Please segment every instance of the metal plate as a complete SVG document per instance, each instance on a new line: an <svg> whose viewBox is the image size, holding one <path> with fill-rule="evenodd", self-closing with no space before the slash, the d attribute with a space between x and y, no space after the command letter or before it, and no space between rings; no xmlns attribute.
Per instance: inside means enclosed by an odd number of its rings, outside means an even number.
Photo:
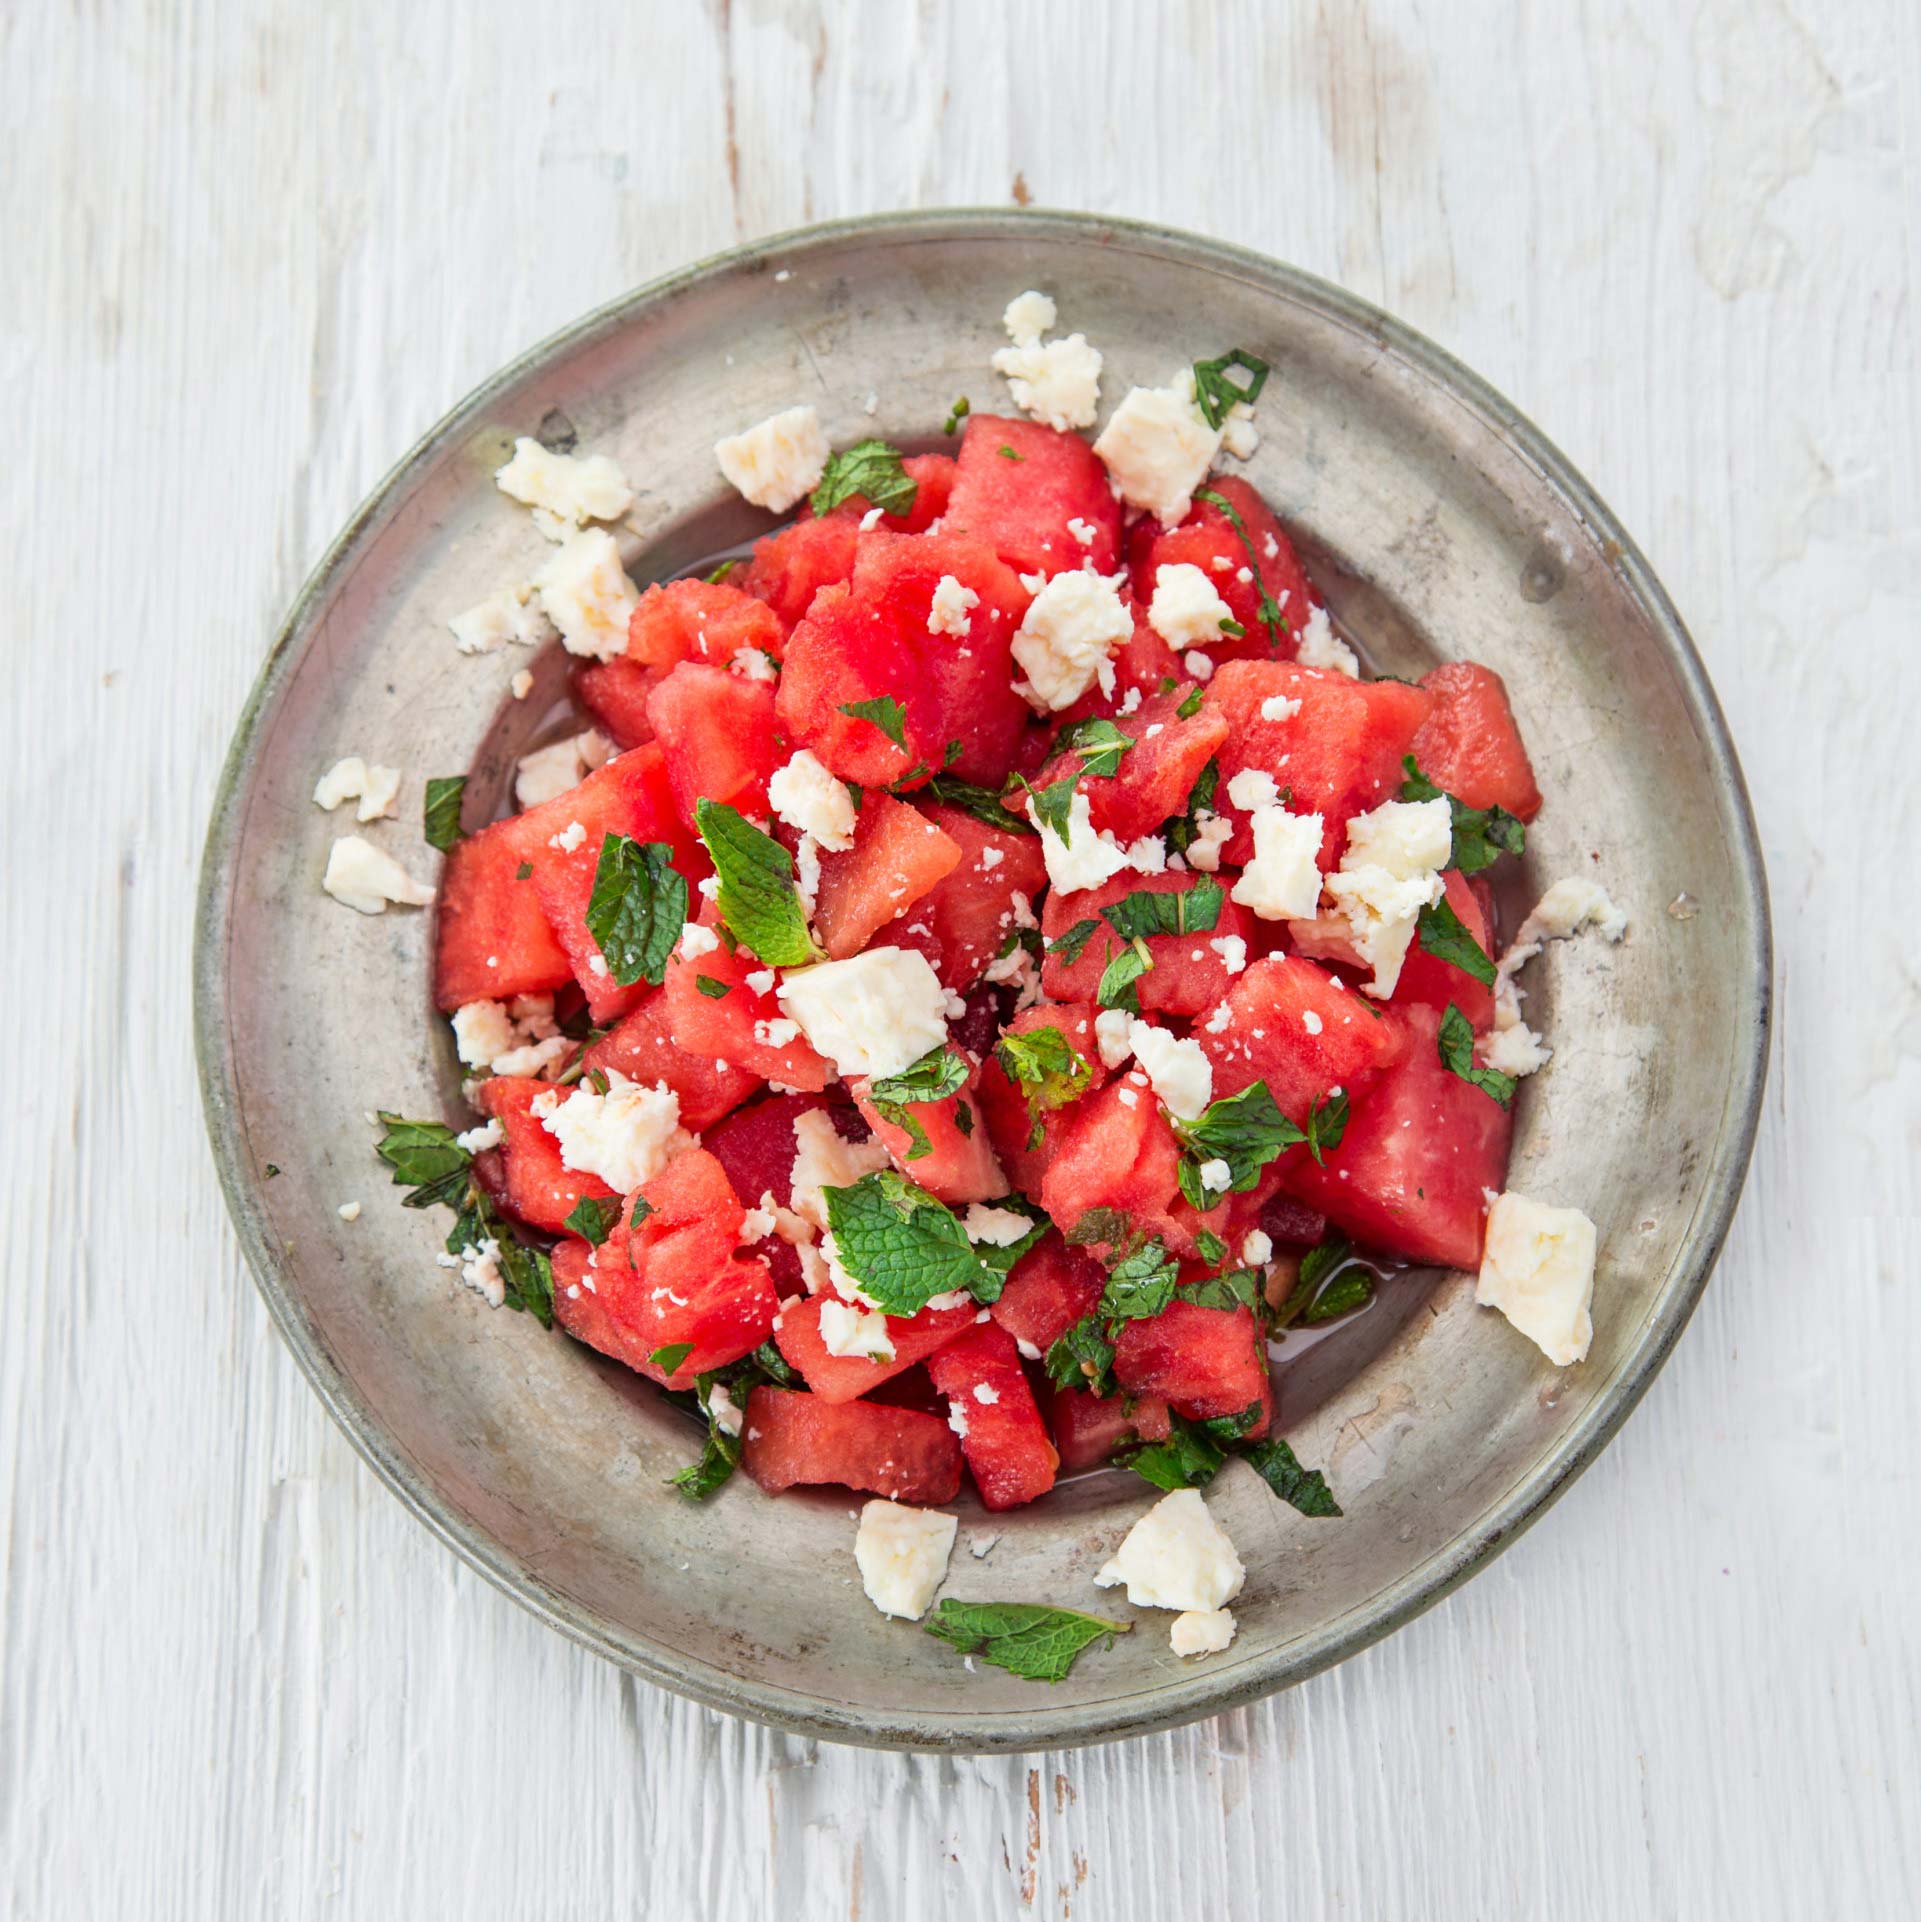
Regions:
<svg viewBox="0 0 1921 1922"><path fill-rule="evenodd" d="M294 1355L358 1448L415 1513L483 1573L559 1629L647 1678L726 1709L834 1740L964 1751L1068 1744L1128 1735L1218 1711L1301 1679L1407 1621L1510 1541L1594 1456L1646 1388L1697 1302L1736 1202L1758 1113L1768 1041L1768 911L1752 818L1718 708L1679 620L1622 529L1538 431L1435 347L1344 292L1232 247L1126 223L1050 214L950 212L823 227L716 258L594 314L503 371L432 431L361 509L301 594L240 723L218 797L203 869L196 967L198 1047L213 1149L248 1259ZM1510 1186L1591 1213L1603 1242L1588 1362L1557 1372L1454 1277L1408 1277L1383 1306L1282 1374L1283 1421L1303 1460L1327 1466L1346 1520L1304 1521L1235 1464L1209 1496L1249 1567L1231 1650L1183 1665L1158 1613L1051 1689L962 1665L941 1642L876 1615L854 1576L850 1495L765 1499L743 1478L698 1509L661 1485L691 1449L689 1427L637 1378L458 1289L432 1259L444 1226L397 1206L373 1157L364 1110L460 1114L453 1051L429 1004L429 915L356 916L321 895L319 877L340 822L310 804L316 775L348 752L405 767L410 816L424 775L471 769L496 793L565 681L562 660L543 660L535 699L506 698L512 659L459 657L443 623L486 592L529 575L547 547L489 479L511 440L557 408L634 477L637 572L662 576L767 524L723 487L711 456L715 437L806 399L839 445L869 433L926 443L958 394L1006 405L989 365L1006 299L1038 283L1106 355L1106 397L1234 343L1273 361L1250 478L1294 528L1336 615L1390 673L1470 655L1504 674L1547 797L1516 897L1572 872L1598 876L1633 919L1626 944L1561 943L1531 972L1529 1011L1558 1054L1521 1093ZM1108 1472L1070 1484L1037 1508L990 1519L967 1501L947 1593L1097 1606L1090 1577L1153 1492ZM427 876L434 863L409 820L368 831Z"/></svg>

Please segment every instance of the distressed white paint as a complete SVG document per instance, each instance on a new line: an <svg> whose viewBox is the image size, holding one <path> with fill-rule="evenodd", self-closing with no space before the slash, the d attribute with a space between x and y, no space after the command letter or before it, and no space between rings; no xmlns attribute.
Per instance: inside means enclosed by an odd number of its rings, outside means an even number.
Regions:
<svg viewBox="0 0 1921 1922"><path fill-rule="evenodd" d="M664 5L42 3L0 9L0 367L9 455L0 468L7 867L0 916L16 1054L0 1132L0 1460L0 1912L21 1917L799 1915L1896 1916L1921 1906L1921 1482L1920 974L1912 929L1921 695L1921 405L1915 363L1921 20L1907 0L1261 4ZM1038 201L1165 218L1269 249L1383 302L1463 356L1547 427L1641 536L1713 668L1756 793L1779 916L1781 1041L1749 1198L1697 1324L1621 1440L1524 1544L1406 1633L1296 1694L1204 1727L1089 1754L975 1762L876 1757L788 1741L656 1694L573 1650L456 1566L360 1467L282 1353L237 1261L199 1135L185 1012L194 864L217 761L268 634L335 527L412 437L502 359L589 306L715 245L819 217L946 201L1005 202L1020 177Z"/></svg>

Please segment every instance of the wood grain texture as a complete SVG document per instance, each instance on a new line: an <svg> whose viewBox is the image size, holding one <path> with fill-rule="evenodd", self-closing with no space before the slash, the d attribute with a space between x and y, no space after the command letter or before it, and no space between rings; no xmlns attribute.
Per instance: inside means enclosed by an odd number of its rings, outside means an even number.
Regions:
<svg viewBox="0 0 1921 1922"><path fill-rule="evenodd" d="M560 5L48 3L0 9L0 368L14 453L0 468L7 869L0 926L13 1018L36 1029L0 1124L6 1337L0 1341L0 1911L11 1917L813 1915L818 1916L1909 1916L1921 1908L1921 1391L1921 976L1909 927L1921 782L1921 407L1913 333L1921 214L1921 20L1908 0L1591 0L1591 4L1081 0L811 6L756 0ZM1162 218L1266 249L1377 299L1461 355L1548 429L1640 536L1710 662L1755 792L1778 912L1780 1040L1749 1196L1695 1327L1621 1439L1524 1543L1414 1627L1309 1687L1205 1726L1088 1753L985 1761L885 1758L786 1740L660 1695L577 1652L457 1566L363 1470L284 1355L237 1259L199 1130L186 1011L194 867L221 751L270 633L331 533L413 436L500 361L589 306L716 246L820 217L951 202L1001 202L1034 201Z"/></svg>

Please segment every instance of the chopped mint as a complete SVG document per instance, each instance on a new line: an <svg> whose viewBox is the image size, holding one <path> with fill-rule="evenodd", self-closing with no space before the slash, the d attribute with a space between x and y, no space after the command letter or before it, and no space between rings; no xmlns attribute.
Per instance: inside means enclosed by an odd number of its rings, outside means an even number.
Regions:
<svg viewBox="0 0 1921 1922"><path fill-rule="evenodd" d="M909 1112L910 1106L936 1103L956 1094L965 1083L969 1070L968 1062L956 1052L940 1045L899 1073L873 1082L869 1090L880 1118L907 1132L911 1143L906 1159L919 1159L931 1152L931 1142L921 1122Z"/></svg>
<svg viewBox="0 0 1921 1922"><path fill-rule="evenodd" d="M731 993L733 985L706 974L697 974L695 983L697 990L708 998L719 999L724 998Z"/></svg>
<svg viewBox="0 0 1921 1922"><path fill-rule="evenodd" d="M1088 941L1101 928L1101 921L1091 918L1076 922L1063 934L1047 946L1047 954L1060 956L1066 965L1071 966L1079 961Z"/></svg>
<svg viewBox="0 0 1921 1922"><path fill-rule="evenodd" d="M883 696L839 705L838 711L852 718L870 721L896 746L905 750L904 710L900 702L892 696Z"/></svg>
<svg viewBox="0 0 1921 1922"><path fill-rule="evenodd" d="M1269 363L1237 347L1214 359L1194 362L1193 367L1197 404L1210 427L1218 430L1224 425L1235 405L1244 402L1251 406L1260 396L1270 371ZM1236 371L1249 376L1245 382L1229 379L1229 374Z"/></svg>
<svg viewBox="0 0 1921 1922"><path fill-rule="evenodd" d="M1096 996L1098 1004L1104 1009L1118 1009L1137 1014L1141 1012L1137 989L1138 980L1153 969L1154 962L1144 940L1137 938L1107 963L1097 986Z"/></svg>
<svg viewBox="0 0 1921 1922"><path fill-rule="evenodd" d="M1495 984L1496 966L1470 934L1449 901L1444 897L1421 908L1417 923L1419 942L1423 950L1490 987Z"/></svg>
<svg viewBox="0 0 1921 1922"><path fill-rule="evenodd" d="M1050 1345L1045 1354L1044 1367L1050 1379L1060 1388L1084 1389L1101 1396L1114 1392L1112 1372L1114 1345L1103 1336L1097 1314L1091 1314L1078 1320Z"/></svg>
<svg viewBox="0 0 1921 1922"><path fill-rule="evenodd" d="M943 1203L894 1170L866 1175L850 1187L822 1189L839 1262L884 1314L901 1317L915 1315L936 1295L961 1290L984 1302L998 1298L1001 1278L984 1268L958 1219Z"/></svg>
<svg viewBox="0 0 1921 1922"><path fill-rule="evenodd" d="M978 1653L982 1659L1022 1678L1053 1683L1064 1678L1081 1652L1094 1643L1131 1630L1132 1624L1041 1604L964 1602L948 1596L923 1628L965 1654Z"/></svg>
<svg viewBox="0 0 1921 1922"><path fill-rule="evenodd" d="M964 811L986 824L1006 832L1034 835L1036 830L1031 822L1009 810L993 790L943 774L934 777L927 785L927 793L935 800Z"/></svg>
<svg viewBox="0 0 1921 1922"><path fill-rule="evenodd" d="M1475 1039L1471 1025L1458 1008L1450 1002L1441 1021L1438 1036L1438 1054L1443 1065L1457 1077L1487 1094L1505 1109L1510 1105L1518 1085L1517 1078L1476 1064L1474 1058Z"/></svg>
<svg viewBox="0 0 1921 1922"><path fill-rule="evenodd" d="M693 1350L693 1344L688 1341L660 1346L648 1356L649 1364L658 1367L665 1373L671 1375L679 1369Z"/></svg>
<svg viewBox="0 0 1921 1922"><path fill-rule="evenodd" d="M961 422L971 413L971 403L966 395L958 397L950 410L942 429L943 434L949 436L954 435Z"/></svg>
<svg viewBox="0 0 1921 1922"><path fill-rule="evenodd" d="M1110 1338L1115 1323L1158 1316L1173 1300L1180 1266L1156 1237L1114 1263L1093 1314L1105 1324Z"/></svg>
<svg viewBox="0 0 1921 1922"><path fill-rule="evenodd" d="M643 979L658 987L664 980L667 965L686 921L689 897L686 881L672 865L672 848L661 842L642 843L620 833L608 833L601 846L585 921L617 986L632 986Z"/></svg>
<svg viewBox="0 0 1921 1922"><path fill-rule="evenodd" d="M1042 1114L1077 1098L1092 1080L1092 1067L1071 1045L1058 1027L1046 1026L1020 1033L1004 1032L995 1046L996 1057L1005 1074L1026 1094L1031 1125L1029 1148L1038 1147Z"/></svg>
<svg viewBox="0 0 1921 1922"><path fill-rule="evenodd" d="M713 861L720 883L718 902L720 914L734 936L766 964L777 967L802 967L822 959L808 929L806 913L795 885L793 859L776 840L751 824L733 807L703 799L696 806L696 828Z"/></svg>
<svg viewBox="0 0 1921 1922"><path fill-rule="evenodd" d="M856 495L884 512L903 516L911 513L917 494L917 482L906 472L900 451L882 440L870 437L831 457L810 499L814 514L824 515Z"/></svg>
<svg viewBox="0 0 1921 1922"><path fill-rule="evenodd" d="M1261 563L1240 514L1226 497L1210 487L1196 490L1194 499L1215 508L1229 523L1247 557L1247 562L1259 592L1257 615L1268 631L1270 650L1278 647L1282 634L1288 630L1288 622L1269 591Z"/></svg>
<svg viewBox="0 0 1921 1922"><path fill-rule="evenodd" d="M1307 1133L1280 1111L1264 1080L1258 1080L1238 1094L1213 1102L1195 1121L1174 1123L1183 1151L1176 1175L1184 1197L1201 1211L1217 1205L1225 1192L1251 1192L1261 1171L1286 1148L1307 1140ZM1200 1180L1201 1165L1214 1160L1226 1160L1230 1173L1229 1190L1207 1190Z"/></svg>
<svg viewBox="0 0 1921 1922"><path fill-rule="evenodd" d="M1164 935L1202 934L1215 929L1226 895L1218 881L1202 874L1185 889L1161 892L1140 889L1101 909L1101 916L1126 940Z"/></svg>
<svg viewBox="0 0 1921 1922"><path fill-rule="evenodd" d="M1287 1442L1278 1438L1251 1443L1242 1452L1242 1456L1263 1478L1275 1494L1309 1517L1338 1517L1343 1514L1321 1471L1303 1468Z"/></svg>
<svg viewBox="0 0 1921 1922"><path fill-rule="evenodd" d="M467 777L431 777L426 784L423 816L425 837L431 846L443 852L450 850L462 837L460 817Z"/></svg>
<svg viewBox="0 0 1921 1922"><path fill-rule="evenodd" d="M377 1117L386 1131L374 1151L393 1171L393 1183L413 1189L402 1205L417 1208L456 1203L466 1188L473 1156L456 1141L454 1131L441 1123L409 1120L382 1110Z"/></svg>
<svg viewBox="0 0 1921 1922"><path fill-rule="evenodd" d="M618 1197L603 1199L584 1195L564 1220L563 1227L597 1247L604 1243L612 1229L619 1221L622 1203Z"/></svg>

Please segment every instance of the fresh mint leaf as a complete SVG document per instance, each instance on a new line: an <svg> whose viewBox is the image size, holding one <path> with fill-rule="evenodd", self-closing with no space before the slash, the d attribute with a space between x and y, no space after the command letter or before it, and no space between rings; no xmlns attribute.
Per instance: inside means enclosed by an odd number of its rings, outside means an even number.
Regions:
<svg viewBox="0 0 1921 1922"><path fill-rule="evenodd" d="M806 914L794 881L794 863L784 846L746 820L736 808L701 798L696 807L696 829L711 856L719 881L719 912L733 935L767 965L783 968L805 966L822 958L807 926Z"/></svg>
<svg viewBox="0 0 1921 1922"><path fill-rule="evenodd" d="M1174 1416L1167 1440L1137 1445L1117 1452L1113 1458L1117 1465L1131 1468L1157 1487L1169 1492L1209 1484L1226 1460L1226 1451L1200 1427Z"/></svg>
<svg viewBox="0 0 1921 1922"><path fill-rule="evenodd" d="M672 865L672 847L660 842L642 843L620 833L607 833L602 843L584 920L618 986L631 986L644 979L656 987L664 981L667 965L686 921L689 897L686 881Z"/></svg>
<svg viewBox="0 0 1921 1922"><path fill-rule="evenodd" d="M1406 803L1446 798L1451 812L1452 840L1448 865L1465 875L1477 874L1492 865L1503 852L1518 855L1525 851L1526 827L1517 817L1497 805L1484 809L1470 808L1457 797L1446 793L1424 774L1411 753L1402 757L1405 776L1399 798Z"/></svg>
<svg viewBox="0 0 1921 1922"><path fill-rule="evenodd" d="M999 456L1013 462L1021 462L1025 457L1020 454L1009 445L1003 444L997 449Z"/></svg>
<svg viewBox="0 0 1921 1922"><path fill-rule="evenodd" d="M852 718L866 720L876 725L894 746L905 750L905 715L901 703L892 696L883 696L839 705L837 711Z"/></svg>
<svg viewBox="0 0 1921 1922"><path fill-rule="evenodd" d="M1324 1155L1338 1148L1343 1137L1350 1113L1349 1097L1344 1090L1315 1100L1311 1106L1303 1139L1317 1165L1324 1165Z"/></svg>
<svg viewBox="0 0 1921 1922"><path fill-rule="evenodd" d="M1115 1349L1102 1333L1098 1314L1089 1314L1070 1326L1046 1350L1043 1367L1057 1387L1087 1390L1103 1396L1114 1392L1112 1369Z"/></svg>
<svg viewBox="0 0 1921 1922"><path fill-rule="evenodd" d="M971 1138L974 1128L973 1112L968 1102L963 1101L956 1103L955 1114L955 1125L964 1138Z"/></svg>
<svg viewBox="0 0 1921 1922"><path fill-rule="evenodd" d="M911 513L917 494L917 482L906 472L900 451L881 439L869 437L830 458L811 496L811 507L817 516L826 514L855 496L863 497L871 507L900 517Z"/></svg>
<svg viewBox="0 0 1921 1922"><path fill-rule="evenodd" d="M1342 1513L1321 1471L1303 1468L1286 1441L1277 1438L1248 1444L1241 1455L1268 1484L1274 1493L1307 1517L1339 1517Z"/></svg>
<svg viewBox="0 0 1921 1922"><path fill-rule="evenodd" d="M1518 1085L1517 1078L1476 1064L1474 1057L1475 1037L1470 1023L1457 1007L1450 1002L1441 1021L1438 1036L1438 1054L1442 1065L1459 1078L1487 1094L1505 1109L1510 1105Z"/></svg>
<svg viewBox="0 0 1921 1922"><path fill-rule="evenodd" d="M1218 758L1210 758L1193 784L1183 813L1166 821L1161 828L1162 837L1170 851L1185 855L1199 834L1199 814L1212 811L1219 783L1220 774Z"/></svg>
<svg viewBox="0 0 1921 1922"><path fill-rule="evenodd" d="M1259 1421L1265 1411L1266 1404L1258 1398L1237 1414L1206 1419L1197 1422L1193 1425L1214 1441L1226 1445L1242 1440Z"/></svg>
<svg viewBox="0 0 1921 1922"><path fill-rule="evenodd" d="M1214 508L1228 521L1247 557L1247 562L1259 594L1257 614L1268 632L1270 650L1276 649L1289 624L1269 591L1261 563L1241 516L1229 500L1213 488L1198 489L1193 498Z"/></svg>
<svg viewBox="0 0 1921 1922"><path fill-rule="evenodd" d="M1490 987L1495 984L1496 966L1470 934L1447 899L1443 898L1423 907L1416 922L1421 949Z"/></svg>
<svg viewBox="0 0 1921 1922"><path fill-rule="evenodd" d="M620 1218L622 1203L618 1197L604 1199L583 1195L564 1220L563 1227L597 1247L603 1243Z"/></svg>
<svg viewBox="0 0 1921 1922"><path fill-rule="evenodd" d="M1274 1333L1298 1322L1315 1325L1365 1304L1373 1295L1374 1279L1369 1270L1355 1263L1349 1242L1336 1231L1304 1255L1293 1290L1271 1319Z"/></svg>
<svg viewBox="0 0 1921 1922"><path fill-rule="evenodd" d="M1210 1266L1217 1266L1224 1262L1228 1252L1227 1245L1220 1237L1209 1230L1197 1230L1195 1236L1197 1252L1201 1261Z"/></svg>
<svg viewBox="0 0 1921 1922"><path fill-rule="evenodd" d="M1341 1273L1322 1288L1302 1312L1300 1319L1304 1325L1319 1325L1358 1310L1372 1300L1375 1287L1374 1276L1365 1268L1354 1266Z"/></svg>
<svg viewBox="0 0 1921 1922"><path fill-rule="evenodd" d="M1196 683L1189 693L1176 708L1177 718L1182 719L1192 718L1199 713L1204 701L1204 690L1200 684ZM1223 633L1230 626L1238 628L1238 623L1223 623Z"/></svg>
<svg viewBox="0 0 1921 1922"><path fill-rule="evenodd" d="M1152 1318L1162 1312L1174 1298L1180 1266L1156 1237L1114 1263L1093 1314L1104 1324L1110 1338L1117 1322Z"/></svg>
<svg viewBox="0 0 1921 1922"><path fill-rule="evenodd" d="M1081 756L1083 776L1110 777L1117 772L1121 758L1135 743L1135 739L1122 732L1110 719L1093 717L1072 724L1060 732L1055 744L1055 754L1074 752Z"/></svg>
<svg viewBox="0 0 1921 1922"><path fill-rule="evenodd" d="M1307 1140L1307 1134L1279 1110L1264 1080L1258 1080L1238 1094L1212 1103L1194 1122L1176 1122L1175 1129L1184 1150L1176 1173L1182 1193L1194 1207L1203 1211L1218 1204L1224 1192L1250 1192L1263 1169L1286 1148ZM1200 1166L1215 1159L1228 1162L1231 1182L1227 1191L1205 1189L1200 1178Z"/></svg>
<svg viewBox="0 0 1921 1922"><path fill-rule="evenodd" d="M998 1297L998 1279L982 1266L958 1219L945 1205L894 1170L866 1175L850 1187L822 1189L840 1263L885 1314L900 1317L915 1315L934 1296L960 1289L985 1302Z"/></svg>
<svg viewBox="0 0 1921 1922"><path fill-rule="evenodd" d="M462 838L461 811L467 777L431 777L426 784L423 817L425 839L437 850L447 852Z"/></svg>
<svg viewBox="0 0 1921 1922"><path fill-rule="evenodd" d="M1004 1032L996 1044L995 1055L1003 1071L1025 1094L1031 1123L1038 1130L1041 1114L1060 1108L1084 1092L1092 1078L1092 1066L1071 1045L1058 1027L1046 1026L1020 1033Z"/></svg>
<svg viewBox="0 0 1921 1922"><path fill-rule="evenodd" d="M699 1502L718 1491L731 1477L740 1459L741 1441L710 1421L707 1438L699 1459L670 1478L669 1484L688 1499Z"/></svg>
<svg viewBox="0 0 1921 1922"><path fill-rule="evenodd" d="M524 881L532 877L533 871L531 863L523 860L517 866L515 876L516 881Z"/></svg>
<svg viewBox="0 0 1921 1922"><path fill-rule="evenodd" d="M870 1093L877 1102L924 1104L943 1100L957 1092L964 1085L970 1070L967 1061L956 1051L941 1044L895 1075L875 1079L870 1086Z"/></svg>
<svg viewBox="0 0 1921 1922"><path fill-rule="evenodd" d="M1225 896L1224 888L1211 877L1202 874L1186 889L1161 892L1139 889L1100 909L1101 916L1126 940L1166 935L1204 934L1216 928Z"/></svg>
<svg viewBox="0 0 1921 1922"><path fill-rule="evenodd" d="M1120 1246L1130 1238L1132 1233L1132 1219L1122 1210L1110 1207L1095 1207L1084 1212L1072 1228L1065 1231L1064 1240L1071 1246L1087 1246L1101 1244Z"/></svg>
<svg viewBox="0 0 1921 1922"><path fill-rule="evenodd" d="M440 1123L410 1120L382 1111L377 1116L385 1131L374 1152L393 1170L393 1183L413 1189L403 1204L416 1209L445 1204L456 1205L467 1184L473 1156L458 1144L453 1130Z"/></svg>
<svg viewBox="0 0 1921 1922"><path fill-rule="evenodd" d="M1141 977L1152 970L1155 964L1144 940L1136 939L1106 964L1097 987L1096 996L1099 1007L1139 1014L1141 1009L1136 985Z"/></svg>
<svg viewBox="0 0 1921 1922"><path fill-rule="evenodd" d="M665 1373L671 1375L677 1372L693 1350L693 1344L688 1341L660 1346L648 1356L649 1364L659 1368Z"/></svg>
<svg viewBox="0 0 1921 1922"><path fill-rule="evenodd" d="M1252 406L1260 395L1270 372L1269 363L1239 347L1213 359L1193 363L1196 402L1209 426L1217 430L1224 425L1236 404L1244 402ZM1246 375L1245 382L1228 378L1234 371Z"/></svg>
<svg viewBox="0 0 1921 1922"><path fill-rule="evenodd" d="M945 805L959 809L988 825L1004 832L1032 835L1037 831L1031 822L1009 810L993 790L943 774L929 781L926 791L931 797Z"/></svg>
<svg viewBox="0 0 1921 1922"><path fill-rule="evenodd" d="M1063 935L1047 945L1047 954L1061 956L1065 965L1071 966L1079 961L1088 941L1101 928L1101 921L1091 918L1074 923Z"/></svg>
<svg viewBox="0 0 1921 1922"><path fill-rule="evenodd" d="M754 1367L769 1381L778 1387L794 1389L803 1387L803 1379L786 1361L773 1341L769 1340L756 1349L749 1358Z"/></svg>
<svg viewBox="0 0 1921 1922"><path fill-rule="evenodd" d="M922 1626L963 1654L979 1654L982 1659L1022 1678L1053 1683L1065 1678L1079 1655L1091 1644L1131 1630L1133 1624L1039 1604L968 1602L944 1597L934 1616Z"/></svg>
<svg viewBox="0 0 1921 1922"><path fill-rule="evenodd" d="M492 1224L492 1236L497 1246L496 1259L504 1279L503 1305L532 1315L545 1329L553 1326L553 1288L550 1258L544 1250L522 1243L495 1220Z"/></svg>
<svg viewBox="0 0 1921 1922"><path fill-rule="evenodd" d="M950 410L942 429L943 434L949 436L954 434L962 421L967 418L971 411L971 403L966 395L958 397Z"/></svg>
<svg viewBox="0 0 1921 1922"><path fill-rule="evenodd" d="M1066 847L1072 842L1070 820L1073 798L1080 776L1078 771L1036 790L1023 781L1030 796L1032 812L1037 824L1051 829Z"/></svg>
<svg viewBox="0 0 1921 1922"><path fill-rule="evenodd" d="M1244 1268L1207 1278L1183 1290L1180 1299L1193 1305L1230 1311L1245 1307L1251 1309L1264 1321L1267 1313L1262 1280L1257 1271Z"/></svg>
<svg viewBox="0 0 1921 1922"><path fill-rule="evenodd" d="M698 974L695 983L697 990L708 998L717 999L725 998L732 990L732 985L707 974Z"/></svg>

